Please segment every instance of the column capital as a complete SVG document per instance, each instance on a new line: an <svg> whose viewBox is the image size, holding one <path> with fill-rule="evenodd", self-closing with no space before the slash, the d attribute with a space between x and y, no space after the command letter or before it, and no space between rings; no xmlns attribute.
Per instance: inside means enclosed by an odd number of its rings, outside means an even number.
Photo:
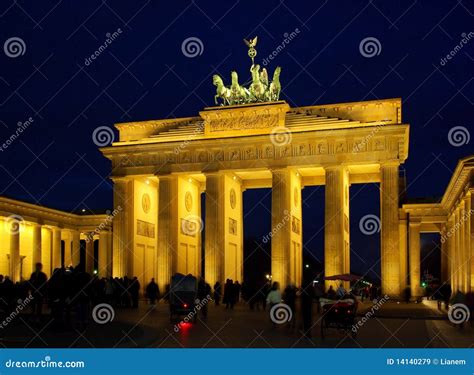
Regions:
<svg viewBox="0 0 474 375"><path fill-rule="evenodd" d="M410 218L409 225L411 227L420 227L421 225L421 219L417 219L411 220Z"/></svg>
<svg viewBox="0 0 474 375"><path fill-rule="evenodd" d="M158 177L158 182L166 180L171 181L178 177L176 176L178 175L174 174L167 173L162 175L156 174L157 179Z"/></svg>
<svg viewBox="0 0 474 375"><path fill-rule="evenodd" d="M381 168L386 167L399 167L401 164L400 160L387 160L389 161L384 161L380 163L380 166Z"/></svg>
<svg viewBox="0 0 474 375"><path fill-rule="evenodd" d="M109 177L114 183L127 182L133 180L133 177L127 176L111 176Z"/></svg>

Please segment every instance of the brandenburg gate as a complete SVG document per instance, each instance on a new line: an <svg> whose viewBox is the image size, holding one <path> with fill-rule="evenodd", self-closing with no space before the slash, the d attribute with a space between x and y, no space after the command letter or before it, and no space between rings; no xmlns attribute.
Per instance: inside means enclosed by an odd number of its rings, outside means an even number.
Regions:
<svg viewBox="0 0 474 375"><path fill-rule="evenodd" d="M102 148L103 154L112 161L112 178L115 184L114 206L123 208L113 221L113 272L115 276L132 275L157 278L161 287L165 286L174 272L199 275L204 261L204 277L209 284L229 278L243 280L243 220L242 191L254 188L272 188L271 277L283 285L291 282L301 286L302 270L302 214L301 191L305 186L325 185L325 272L328 276L350 272L349 185L364 183L380 183L381 217L381 265L382 287L385 293L399 296L402 284L401 275L402 268L399 241L399 166L407 159L409 126L401 121L401 99L383 100L292 108L285 101L277 101L206 108L194 117L117 124L120 139L110 147ZM201 220L201 193L205 193L205 220ZM205 241L201 241L201 231L204 227Z"/></svg>
<svg viewBox="0 0 474 375"><path fill-rule="evenodd" d="M114 185L114 215L77 215L0 197L0 244L0 274L8 275L15 282L25 279L37 261L42 261L49 276L55 268L84 263L86 271L101 277L137 276L143 285L155 277L162 291L176 272L204 277L209 284L228 279L243 281L243 192L247 189L272 188L271 227L267 237L271 238L271 278L284 286L290 283L300 286L302 282L303 224L301 192L305 186L325 185L324 264L325 276L332 276L350 273L350 185L355 184L380 183L381 263L381 282L383 293L397 297L409 285L414 298L422 295L421 278L420 233L437 232L441 234L441 282L451 284L453 291L469 292L474 289L474 222L471 218L474 206L474 157L470 156L460 161L440 202L399 204L400 188L399 167L407 160L409 144L409 125L402 121L401 98L292 108L284 101L279 100L281 67L276 67L270 80L266 69L255 63L257 38L245 41L249 49L251 82L247 87L240 85L237 72L231 72L231 86L225 86L222 77L214 75L212 81L216 87L215 106L206 108L193 117L115 124L120 136L111 146L101 148L103 155L111 160ZM201 194L205 194L205 219L201 218ZM99 239L98 256L94 250L94 238ZM81 251L81 235L85 243ZM109 233L112 220L112 241Z"/></svg>

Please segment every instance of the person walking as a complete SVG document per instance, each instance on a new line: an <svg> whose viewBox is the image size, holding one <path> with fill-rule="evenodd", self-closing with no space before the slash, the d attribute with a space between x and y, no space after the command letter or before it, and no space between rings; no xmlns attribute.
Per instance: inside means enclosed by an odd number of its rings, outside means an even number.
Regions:
<svg viewBox="0 0 474 375"><path fill-rule="evenodd" d="M33 299L32 304L32 311L33 319L38 323L40 322L42 314L42 309L43 301L45 297L47 278L46 274L42 271L43 265L38 262L35 266L35 271L31 274L29 282L29 288Z"/></svg>
<svg viewBox="0 0 474 375"><path fill-rule="evenodd" d="M221 285L219 281L217 281L214 285L214 301L216 306L218 306L220 305L221 293Z"/></svg>
<svg viewBox="0 0 474 375"><path fill-rule="evenodd" d="M283 297L284 302L288 305L291 311L292 315L292 317L289 322L289 327L290 331L291 329L296 327L296 305L297 289L294 284L290 283L285 289Z"/></svg>
<svg viewBox="0 0 474 375"><path fill-rule="evenodd" d="M311 331L312 327L312 319L313 311L312 309L314 297L313 279L306 277L303 281L303 287L301 293L301 310L303 325L303 334L306 338L311 339L312 337Z"/></svg>
<svg viewBox="0 0 474 375"><path fill-rule="evenodd" d="M140 288L140 284L136 276L135 276L132 281L129 287L132 301L132 308L136 309L138 308L139 294Z"/></svg>
<svg viewBox="0 0 474 375"><path fill-rule="evenodd" d="M282 296L280 290L279 283L277 282L273 282L271 289L266 299L266 302L269 307L270 313L272 308L274 305L281 303L282 299ZM275 328L275 323L272 318L273 327L274 326Z"/></svg>
<svg viewBox="0 0 474 375"><path fill-rule="evenodd" d="M150 305L155 306L156 304L157 299L159 299L159 288L157 284L156 283L154 278L152 278L150 283L147 285L146 290L146 297L148 298Z"/></svg>

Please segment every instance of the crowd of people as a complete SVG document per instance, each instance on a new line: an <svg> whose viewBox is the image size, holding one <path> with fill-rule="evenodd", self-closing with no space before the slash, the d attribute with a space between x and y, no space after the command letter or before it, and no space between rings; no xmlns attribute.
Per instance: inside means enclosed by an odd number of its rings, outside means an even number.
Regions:
<svg viewBox="0 0 474 375"><path fill-rule="evenodd" d="M44 306L48 306L53 322L52 326L59 329L68 327L85 328L90 320L92 307L100 303L106 303L116 308L138 309L141 291L147 302L153 306L161 299L168 300L169 285L161 295L158 284L153 279L142 289L137 277L110 278L100 278L85 271L82 265L72 267L55 269L49 280L42 270L42 264L37 262L36 267L29 280L14 284L8 276L0 275L0 312L8 315L22 301L30 296L31 316L33 323L42 321ZM300 289L290 283L281 293L279 283L268 281L260 285L247 283L227 279L225 283L216 282L213 288L200 277L197 287L199 299L211 294L216 306L224 305L225 309L232 310L236 304L244 303L252 310L266 310L283 301L291 310L292 314L296 317L297 298L300 300L300 309L303 326L309 336L313 312L313 304L320 313L319 299L323 298L334 299L353 298L353 292L347 292L342 283L336 288L331 287L325 292L322 283L314 283L312 278L303 283ZM470 293L466 295L458 291L452 299L449 284L445 284L437 292L436 297L447 304L464 303L469 307L473 316L474 294ZM380 298L381 290L378 286L373 285L358 290L359 298L363 301L365 297L374 300ZM207 303L201 313L207 317ZM290 324L295 325L296 318Z"/></svg>

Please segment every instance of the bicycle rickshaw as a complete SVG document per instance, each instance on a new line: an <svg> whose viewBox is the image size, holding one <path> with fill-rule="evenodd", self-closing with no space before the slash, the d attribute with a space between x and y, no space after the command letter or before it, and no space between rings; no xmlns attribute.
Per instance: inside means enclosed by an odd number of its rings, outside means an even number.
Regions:
<svg viewBox="0 0 474 375"><path fill-rule="evenodd" d="M340 299L334 299L320 298L320 304L322 309L321 328L321 336L324 340L328 329L337 329L346 333L351 332L351 336L355 338L357 334L357 330L353 330L355 322L357 309L357 301L354 297L348 298L344 297ZM338 275L327 277L324 280L351 281L357 281L361 279L359 276L348 274L344 274L342 275Z"/></svg>

